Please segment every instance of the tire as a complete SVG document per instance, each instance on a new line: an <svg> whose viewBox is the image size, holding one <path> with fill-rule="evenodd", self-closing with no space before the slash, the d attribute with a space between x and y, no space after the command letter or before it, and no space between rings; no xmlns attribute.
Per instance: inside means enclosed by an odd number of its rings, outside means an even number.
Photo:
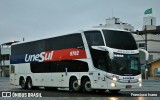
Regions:
<svg viewBox="0 0 160 100"><path fill-rule="evenodd" d="M116 93L120 92L120 89L115 89L117 90L108 90L112 93Z"/></svg>
<svg viewBox="0 0 160 100"><path fill-rule="evenodd" d="M79 85L78 84L78 80L76 78L72 78L69 85L70 89L71 90L75 92L79 92L81 90L81 86Z"/></svg>
<svg viewBox="0 0 160 100"><path fill-rule="evenodd" d="M87 78L85 79L84 80L82 84L83 90L85 92L92 92L93 90L91 87L91 81Z"/></svg>
<svg viewBox="0 0 160 100"><path fill-rule="evenodd" d="M20 85L22 89L26 89L27 88L26 83L24 79L25 78L21 78L20 81Z"/></svg>
<svg viewBox="0 0 160 100"><path fill-rule="evenodd" d="M28 90L33 89L32 81L30 77L28 80L27 78L27 89L30 89Z"/></svg>

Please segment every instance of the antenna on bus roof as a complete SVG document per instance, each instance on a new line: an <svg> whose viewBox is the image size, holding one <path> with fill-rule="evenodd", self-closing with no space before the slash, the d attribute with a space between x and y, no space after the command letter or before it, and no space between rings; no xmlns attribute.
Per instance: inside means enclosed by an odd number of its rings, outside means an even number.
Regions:
<svg viewBox="0 0 160 100"><path fill-rule="evenodd" d="M25 38L23 36L23 41L25 41Z"/></svg>

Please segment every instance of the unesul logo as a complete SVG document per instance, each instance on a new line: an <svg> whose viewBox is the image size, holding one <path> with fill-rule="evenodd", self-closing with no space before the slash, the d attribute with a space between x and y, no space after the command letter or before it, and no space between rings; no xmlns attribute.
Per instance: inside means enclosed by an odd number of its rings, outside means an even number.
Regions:
<svg viewBox="0 0 160 100"><path fill-rule="evenodd" d="M42 52L39 54L31 54L33 55L26 54L25 57L25 62L33 62L31 61L35 62L33 61L40 62L52 60L53 55L53 51L49 51L47 52Z"/></svg>

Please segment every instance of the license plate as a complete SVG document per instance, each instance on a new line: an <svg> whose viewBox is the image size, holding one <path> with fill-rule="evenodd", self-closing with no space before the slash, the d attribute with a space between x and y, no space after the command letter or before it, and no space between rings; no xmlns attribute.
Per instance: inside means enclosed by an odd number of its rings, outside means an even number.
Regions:
<svg viewBox="0 0 160 100"><path fill-rule="evenodd" d="M129 85L126 85L126 88L131 88L133 86Z"/></svg>

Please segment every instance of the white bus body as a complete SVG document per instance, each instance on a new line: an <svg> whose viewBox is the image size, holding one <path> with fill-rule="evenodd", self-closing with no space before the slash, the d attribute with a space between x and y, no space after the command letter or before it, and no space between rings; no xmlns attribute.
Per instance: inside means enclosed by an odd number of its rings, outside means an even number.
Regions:
<svg viewBox="0 0 160 100"><path fill-rule="evenodd" d="M138 88L142 86L142 81L139 63L139 51L136 45L136 43L131 33L122 30L104 29L95 29L91 30L87 30L82 32L45 39L12 45L11 50L11 67L10 80L12 84L17 85L21 85L22 88L26 89L31 89L37 87L43 87L47 88L52 87L52 89L56 89L59 87L67 87L73 91L78 91L82 90L88 92L95 90L102 90L104 91L108 89L112 92L117 92L121 89L130 88Z"/></svg>

